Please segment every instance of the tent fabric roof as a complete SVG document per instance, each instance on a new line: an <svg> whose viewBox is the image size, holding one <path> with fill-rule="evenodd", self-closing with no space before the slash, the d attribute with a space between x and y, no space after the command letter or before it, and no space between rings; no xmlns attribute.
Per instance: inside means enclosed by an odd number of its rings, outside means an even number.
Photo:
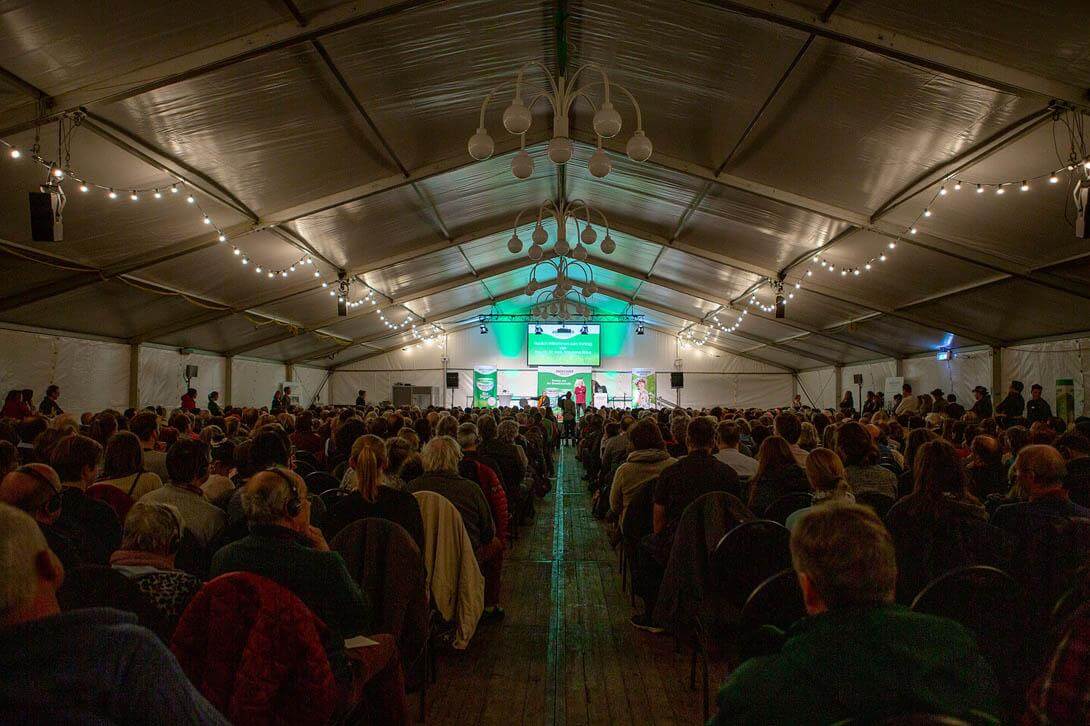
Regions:
<svg viewBox="0 0 1090 726"><path fill-rule="evenodd" d="M1082 7L1071 0L1026 8L1017 3L718 0L564 3L571 65L597 62L638 98L655 154L643 164L624 156L632 111L620 106L627 129L604 144L614 167L606 179L593 179L585 163L594 149L590 107L580 99L573 114L574 159L559 169L544 154L551 119L539 112L525 140L536 169L528 181L513 178L509 164L520 143L500 129L495 103L488 119L498 144L493 158L475 163L465 151L483 95L527 58L557 67L556 3L479 0L339 3L334 0L178 4L152 0L121 14L79 3L38 3L0 13L0 139L30 150L39 96L52 102L41 133L43 157L55 153L56 115L83 107L88 115L72 135L71 164L82 176L119 189L120 200L68 188L64 243L31 243L25 192L42 183L43 170L27 160L0 160L0 322L328 366L405 344L408 316L452 330L489 311L526 312L529 261L505 249L517 213L551 198L583 199L607 215L617 247L612 256L590 248L597 310L641 312L655 329L702 334L712 315L734 316L750 293L770 277L802 282L782 321L754 309L735 333L714 332L715 346L794 370L916 354L944 347L995 345L1085 332L1090 312L1090 248L1071 231L1070 185L1035 180L1029 193L934 195L949 180L995 181L1035 177L1066 161L1068 117L1090 110L1090 42L1075 23ZM333 281L342 269L376 298L340 319L321 280ZM180 198L127 200L127 188L168 188L176 179L230 238L225 245ZM870 273L843 277L810 264L816 253L838 267L857 266L887 250L892 240L898 247ZM290 278L270 280L253 268L282 269L308 255L315 264ZM935 213L915 236L902 234L932 202Z"/></svg>

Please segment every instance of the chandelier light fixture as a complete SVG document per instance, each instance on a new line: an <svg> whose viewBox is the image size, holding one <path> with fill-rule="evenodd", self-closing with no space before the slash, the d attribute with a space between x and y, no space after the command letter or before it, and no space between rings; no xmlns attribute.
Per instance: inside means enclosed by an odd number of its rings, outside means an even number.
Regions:
<svg viewBox="0 0 1090 726"><path fill-rule="evenodd" d="M550 198L536 208L536 219L531 235L531 243L524 253L534 264L524 293L534 299L532 310L535 315L565 320L575 317L587 317L592 313L587 299L597 292L592 269L586 261L588 257L587 248L598 243L598 234L592 224L596 217L606 231L599 245L603 254L612 254L616 248L606 215L579 199L557 203ZM518 232L524 216L533 212L531 207L520 212L515 221L512 235L507 244L508 251L515 255L523 253L524 243ZM542 223L551 218L555 222L557 237L548 255L545 248L550 236ZM568 241L569 225L573 227L577 238L574 244ZM540 280L544 271L553 271L556 279Z"/></svg>
<svg viewBox="0 0 1090 726"><path fill-rule="evenodd" d="M606 177L611 169L611 162L602 147L602 139L615 137L622 130L622 117L612 103L611 91L617 89L628 98L635 110L636 128L626 145L626 152L631 159L641 163L652 156L653 146L643 129L640 107L634 96L625 88L611 81L603 68L592 62L579 67L569 79L562 75L558 79L539 61L529 61L518 68L514 79L503 82L491 90L482 102L477 130L468 141L468 153L476 160L489 159L494 151L494 142L485 125L487 108L496 95L510 86L514 86L514 97L503 113L502 124L508 132L521 137L521 148L512 161L512 172L518 179L525 179L532 175L535 164L525 148L525 135L532 125L534 105L545 99L553 112L552 137L548 145L548 157L556 165L566 164L573 156L573 144L569 136L569 116L575 99L582 98L594 109L592 124L597 140L597 149L588 162L589 173L598 178ZM526 71L540 69L546 77L547 87L533 91L524 98L523 78ZM580 86L580 77L585 72L599 75L601 80L588 80ZM597 103L591 95L600 86L601 102Z"/></svg>

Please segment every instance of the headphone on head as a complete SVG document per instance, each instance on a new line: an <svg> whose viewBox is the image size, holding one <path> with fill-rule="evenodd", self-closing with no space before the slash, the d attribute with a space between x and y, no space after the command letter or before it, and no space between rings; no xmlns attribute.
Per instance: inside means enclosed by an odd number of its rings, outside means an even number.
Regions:
<svg viewBox="0 0 1090 726"><path fill-rule="evenodd" d="M61 493L48 478L34 467L29 465L24 465L16 468L15 473L24 474L36 480L40 486L33 496L21 503L26 511L32 513L44 508L47 514L52 515L57 513L61 507Z"/></svg>
<svg viewBox="0 0 1090 726"><path fill-rule="evenodd" d="M297 486L290 475L282 467L274 466L266 469L265 471L274 473L282 479L287 485L289 489L290 496L285 505L285 510L288 515L292 517L298 516L302 512L303 504Z"/></svg>

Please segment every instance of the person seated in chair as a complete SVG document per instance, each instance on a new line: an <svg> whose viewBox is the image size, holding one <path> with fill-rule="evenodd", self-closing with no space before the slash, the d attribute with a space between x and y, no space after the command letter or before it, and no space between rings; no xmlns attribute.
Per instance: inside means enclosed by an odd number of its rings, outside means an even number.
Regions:
<svg viewBox="0 0 1090 726"><path fill-rule="evenodd" d="M1012 474L1017 488L1027 501L1002 505L997 509L992 517L992 523L1004 529L1018 531L1029 517L1074 518L1090 518L1090 510L1072 502L1064 483L1067 471L1063 457L1055 448L1047 445L1029 445L1020 451L1012 467Z"/></svg>
<svg viewBox="0 0 1090 726"><path fill-rule="evenodd" d="M962 717L970 713L998 715L1001 707L995 676L978 651L969 631L947 619L914 613L894 604L897 569L891 537L871 509L856 504L832 504L815 508L800 520L791 535L790 548L808 616L791 628L779 653L746 660L731 674L718 695L719 710L710 724L824 724L852 720L867 723L906 713L923 712Z"/></svg>
<svg viewBox="0 0 1090 726"><path fill-rule="evenodd" d="M105 723L158 724L179 723L227 725L226 719L194 689L174 657L153 633L139 626L133 614L105 608L90 608L61 613L56 594L64 579L64 568L49 547L36 522L28 515L6 504L0 504L0 673L0 723Z"/></svg>
<svg viewBox="0 0 1090 726"><path fill-rule="evenodd" d="M310 504L304 479L284 467L271 467L252 476L245 485L242 500L251 535L223 547L213 556L210 578L229 572L249 572L274 581L294 593L328 628L323 642L334 676L342 690L344 703L350 707L364 698L364 684L380 701L400 703L388 717L399 724L404 718L404 684L400 661L390 635L375 636L380 645L349 649L344 640L371 632L373 613L364 593L350 575L340 554L331 551L321 531L310 523Z"/></svg>

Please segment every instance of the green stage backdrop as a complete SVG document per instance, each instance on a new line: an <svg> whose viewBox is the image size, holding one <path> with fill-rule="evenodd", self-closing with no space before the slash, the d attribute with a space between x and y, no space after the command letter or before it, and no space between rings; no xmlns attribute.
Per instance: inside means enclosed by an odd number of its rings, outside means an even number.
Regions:
<svg viewBox="0 0 1090 726"><path fill-rule="evenodd" d="M476 366L474 370L473 390L474 394L473 407L495 407L497 402L497 370L495 366Z"/></svg>
<svg viewBox="0 0 1090 726"><path fill-rule="evenodd" d="M592 385L592 374L589 369L575 368L555 368L538 369L538 394L545 393L549 396L551 404L555 406L559 397L570 391L574 391L577 380L582 380L587 390L588 401L591 397Z"/></svg>

